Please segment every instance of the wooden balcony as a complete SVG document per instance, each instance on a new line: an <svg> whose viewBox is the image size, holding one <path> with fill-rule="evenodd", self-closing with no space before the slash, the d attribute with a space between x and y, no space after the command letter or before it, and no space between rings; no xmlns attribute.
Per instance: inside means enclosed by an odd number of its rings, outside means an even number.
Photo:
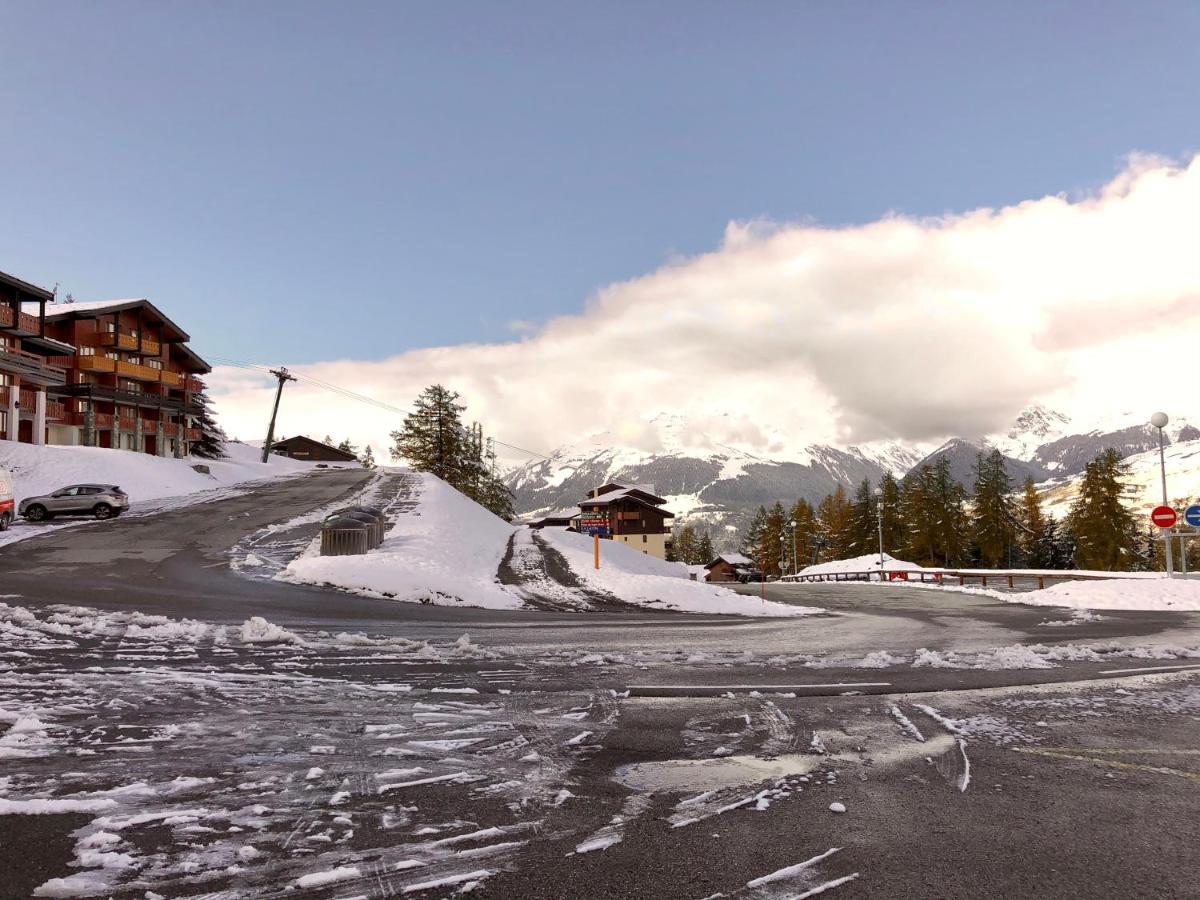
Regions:
<svg viewBox="0 0 1200 900"><path fill-rule="evenodd" d="M201 439L202 435L201 429L195 428L189 428L184 430L186 440L191 441L197 441Z"/></svg>
<svg viewBox="0 0 1200 900"><path fill-rule="evenodd" d="M56 362L60 357L44 357L14 348L0 349L0 369L18 375L24 380L40 385L62 384L65 379L64 365Z"/></svg>
<svg viewBox="0 0 1200 900"><path fill-rule="evenodd" d="M118 359L115 363L115 371L120 376L142 381L159 382L163 371L149 366L127 362Z"/></svg>
<svg viewBox="0 0 1200 900"><path fill-rule="evenodd" d="M76 368L83 371L110 373L115 372L117 361L104 356L90 355L79 355L75 356L51 357L55 364Z"/></svg>
<svg viewBox="0 0 1200 900"><path fill-rule="evenodd" d="M98 346L119 348L123 350L139 352L149 356L158 356L161 352L161 344L156 341L143 337L140 348L137 336L124 332L105 332L100 334Z"/></svg>
<svg viewBox="0 0 1200 900"><path fill-rule="evenodd" d="M14 309L5 305L0 305L0 328L13 329L24 335L38 335L42 334L41 321L39 317L22 312L17 313L14 320Z"/></svg>
<svg viewBox="0 0 1200 900"><path fill-rule="evenodd" d="M160 379L162 383L170 387L182 387L185 381L184 376L174 372L166 370L159 370Z"/></svg>

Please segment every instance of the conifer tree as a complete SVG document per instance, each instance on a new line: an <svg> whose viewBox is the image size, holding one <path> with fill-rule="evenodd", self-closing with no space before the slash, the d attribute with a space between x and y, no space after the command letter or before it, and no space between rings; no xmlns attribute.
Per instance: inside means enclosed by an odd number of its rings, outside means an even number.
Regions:
<svg viewBox="0 0 1200 900"><path fill-rule="evenodd" d="M372 447L367 444L360 461L364 469L374 469L376 465Z"/></svg>
<svg viewBox="0 0 1200 900"><path fill-rule="evenodd" d="M193 395L192 399L199 410L193 416L194 426L201 431L200 440L191 442L189 449L190 455L204 459L220 459L226 456L224 445L227 440L226 434L217 423L211 409L210 401L206 394L202 392Z"/></svg>
<svg viewBox="0 0 1200 900"><path fill-rule="evenodd" d="M885 551L894 556L900 556L904 545L905 525L901 515L901 487L890 472L885 472L880 481L881 495L877 514L882 516L882 532Z"/></svg>
<svg viewBox="0 0 1200 900"><path fill-rule="evenodd" d="M432 385L424 390L415 403L413 412L406 415L402 428L391 433L393 444L391 455L394 460L407 460L416 471L430 472L457 489L462 490L469 471L467 434L460 419L464 406L458 402L459 395L441 385Z"/></svg>
<svg viewBox="0 0 1200 900"><path fill-rule="evenodd" d="M763 534L766 527L767 517L767 512L765 508L760 506L748 524L741 540L740 551L746 557L754 561L756 565L760 565L763 539Z"/></svg>
<svg viewBox="0 0 1200 900"><path fill-rule="evenodd" d="M785 541L784 536L786 524L786 514L782 503L777 501L767 515L762 536L760 553L762 569L765 575L777 576L782 574L781 566Z"/></svg>
<svg viewBox="0 0 1200 900"><path fill-rule="evenodd" d="M1139 564L1139 531L1135 515L1122 503L1130 468L1114 449L1107 449L1087 464L1079 486L1079 493L1068 514L1067 521L1074 543L1074 562L1080 568L1113 571L1131 570Z"/></svg>
<svg viewBox="0 0 1200 900"><path fill-rule="evenodd" d="M337 445L339 450L350 454L357 455L357 449L351 442L349 439L345 439Z"/></svg>
<svg viewBox="0 0 1200 900"><path fill-rule="evenodd" d="M864 478L857 487L852 507L849 537L848 555L853 557L868 554L877 548L878 538L876 512L876 500L869 480Z"/></svg>
<svg viewBox="0 0 1200 900"><path fill-rule="evenodd" d="M1015 506L1011 496L1011 484L1001 452L994 448L989 454L978 453L975 469L976 473L970 520L970 535L980 561L986 567L994 568L1007 564L1011 556L1016 538L1015 522L1016 518Z"/></svg>
<svg viewBox="0 0 1200 900"><path fill-rule="evenodd" d="M827 495L818 506L817 513L819 536L828 541L827 558L834 560L848 558L851 552L852 540L851 527L853 510L844 488L838 484L833 494Z"/></svg>
<svg viewBox="0 0 1200 900"><path fill-rule="evenodd" d="M696 565L706 565L716 557L710 532L706 529L700 537L698 542L696 555L697 559Z"/></svg>
<svg viewBox="0 0 1200 900"><path fill-rule="evenodd" d="M802 569L810 563L815 550L814 541L818 534L818 526L815 512L811 504L806 500L802 498L793 505L789 513L789 522L795 523L795 533L787 535L794 548L797 558L795 562L797 570Z"/></svg>
<svg viewBox="0 0 1200 900"><path fill-rule="evenodd" d="M678 561L688 565L694 565L697 554L696 536L694 527L690 524L685 524L675 528L674 541L674 555Z"/></svg>

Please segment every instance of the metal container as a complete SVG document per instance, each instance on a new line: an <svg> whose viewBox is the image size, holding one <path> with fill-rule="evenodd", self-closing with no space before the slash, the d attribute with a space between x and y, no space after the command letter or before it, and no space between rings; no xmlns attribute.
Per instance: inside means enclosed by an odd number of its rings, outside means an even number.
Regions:
<svg viewBox="0 0 1200 900"><path fill-rule="evenodd" d="M321 530L321 542L320 555L327 556L356 555L365 553L370 549L371 525L357 519L345 516L334 516L326 519Z"/></svg>

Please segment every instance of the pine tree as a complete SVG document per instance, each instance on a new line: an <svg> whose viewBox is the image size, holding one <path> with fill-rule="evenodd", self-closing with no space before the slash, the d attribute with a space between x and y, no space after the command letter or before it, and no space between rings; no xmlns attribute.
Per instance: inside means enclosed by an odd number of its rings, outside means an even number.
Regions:
<svg viewBox="0 0 1200 900"><path fill-rule="evenodd" d="M465 407L458 402L460 395L440 385L432 385L424 390L414 405L414 411L406 416L402 428L391 433L393 444L391 455L394 460L407 460L414 470L432 473L460 491L466 486L466 477L474 473L467 457L470 452L468 437L460 416Z"/></svg>
<svg viewBox="0 0 1200 900"><path fill-rule="evenodd" d="M684 524L675 528L674 539L674 553L677 560L688 565L694 565L696 556L696 536L694 527L690 524Z"/></svg>
<svg viewBox="0 0 1200 900"><path fill-rule="evenodd" d="M748 524L741 541L740 552L761 568L761 561L763 545L763 537L767 522L767 512L765 508L760 506Z"/></svg>
<svg viewBox="0 0 1200 900"><path fill-rule="evenodd" d="M884 472L880 482L881 494L878 513L882 518L882 534L885 551L894 556L900 556L904 544L905 528L901 513L901 488L890 472Z"/></svg>
<svg viewBox="0 0 1200 900"><path fill-rule="evenodd" d="M1005 467L1003 455L994 448L989 454L978 453L975 469L976 473L970 520L970 536L980 561L985 567L996 568L1009 562L1016 539L1016 511L1011 495L1011 482Z"/></svg>
<svg viewBox="0 0 1200 900"><path fill-rule="evenodd" d="M710 532L706 529L700 537L697 546L696 556L697 560L696 565L706 565L716 557Z"/></svg>
<svg viewBox="0 0 1200 900"><path fill-rule="evenodd" d="M376 465L372 447L367 444L360 461L364 469L374 469Z"/></svg>
<svg viewBox="0 0 1200 900"><path fill-rule="evenodd" d="M206 394L202 392L193 395L192 399L198 410L193 416L194 426L201 431L200 440L191 442L189 449L191 455L199 458L215 460L226 456L224 445L227 440L226 434L217 423L212 413L210 401Z"/></svg>
<svg viewBox="0 0 1200 900"><path fill-rule="evenodd" d="M345 439L337 445L339 450L357 456L357 449L351 442L349 439Z"/></svg>
<svg viewBox="0 0 1200 900"><path fill-rule="evenodd" d="M335 446L332 437L327 433L324 437L322 442L328 446Z"/></svg>
<svg viewBox="0 0 1200 900"><path fill-rule="evenodd" d="M876 500L869 480L864 478L857 488L852 507L849 535L850 544L848 548L848 556L861 556L877 550L878 540L876 512Z"/></svg>
<svg viewBox="0 0 1200 900"><path fill-rule="evenodd" d="M1131 570L1139 563L1139 533L1136 517L1122 502L1130 469L1115 450L1107 449L1087 464L1079 486L1079 493L1068 514L1067 521L1075 545L1074 560L1078 568L1117 571Z"/></svg>
<svg viewBox="0 0 1200 900"><path fill-rule="evenodd" d="M782 567L785 543L786 514L782 503L777 501L767 515L761 541L762 546L760 551L762 563L762 570L766 575L777 576L783 573Z"/></svg>
<svg viewBox="0 0 1200 900"><path fill-rule="evenodd" d="M794 535L788 534L794 548L796 557L795 564L796 571L808 565L817 548L813 543L818 535L818 526L815 512L811 504L806 500L800 499L792 507L789 514L789 522L794 524ZM793 528L789 524L789 532Z"/></svg>
<svg viewBox="0 0 1200 900"><path fill-rule="evenodd" d="M851 528L853 510L844 488L838 484L833 494L828 495L822 500L817 509L818 528L819 534L828 544L826 552L821 554L822 557L834 560L848 558L851 552L852 541Z"/></svg>
<svg viewBox="0 0 1200 900"><path fill-rule="evenodd" d="M901 516L907 529L904 558L925 565L953 566L960 564L966 555L968 542L968 524L964 508L966 490L954 480L950 471L948 458L943 457L931 465L925 465L907 477L902 487L900 501Z"/></svg>

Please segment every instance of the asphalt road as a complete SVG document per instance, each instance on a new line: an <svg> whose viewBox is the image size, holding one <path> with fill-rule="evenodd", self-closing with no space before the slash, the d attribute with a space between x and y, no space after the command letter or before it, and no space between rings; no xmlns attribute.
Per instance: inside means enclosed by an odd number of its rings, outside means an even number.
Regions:
<svg viewBox="0 0 1200 900"><path fill-rule="evenodd" d="M40 719L0 738L0 897L27 897L51 878L91 877L93 894L120 897L440 897L472 885L474 896L502 898L684 898L883 897L1192 897L1199 882L1200 680L1196 668L1144 673L1197 660L1129 657L1131 647L1198 646L1195 615L1107 613L1095 620L956 592L869 585L767 585L768 599L827 609L825 614L786 621L619 612L498 611L413 605L247 577L229 566L250 544L276 554L308 543L320 511L354 503L370 475L332 471L165 513L60 530L0 550L0 594L31 611L0 622L0 712ZM1107 647L1100 661L1056 660L1049 669L993 666L995 648L1029 645ZM97 812L24 816L3 804L74 797L105 806ZM239 624L256 614L296 632L276 643L239 640ZM186 629L147 621L134 612L200 620ZM62 604L106 610L101 616L61 610ZM921 648L942 664L913 665Z"/></svg>

